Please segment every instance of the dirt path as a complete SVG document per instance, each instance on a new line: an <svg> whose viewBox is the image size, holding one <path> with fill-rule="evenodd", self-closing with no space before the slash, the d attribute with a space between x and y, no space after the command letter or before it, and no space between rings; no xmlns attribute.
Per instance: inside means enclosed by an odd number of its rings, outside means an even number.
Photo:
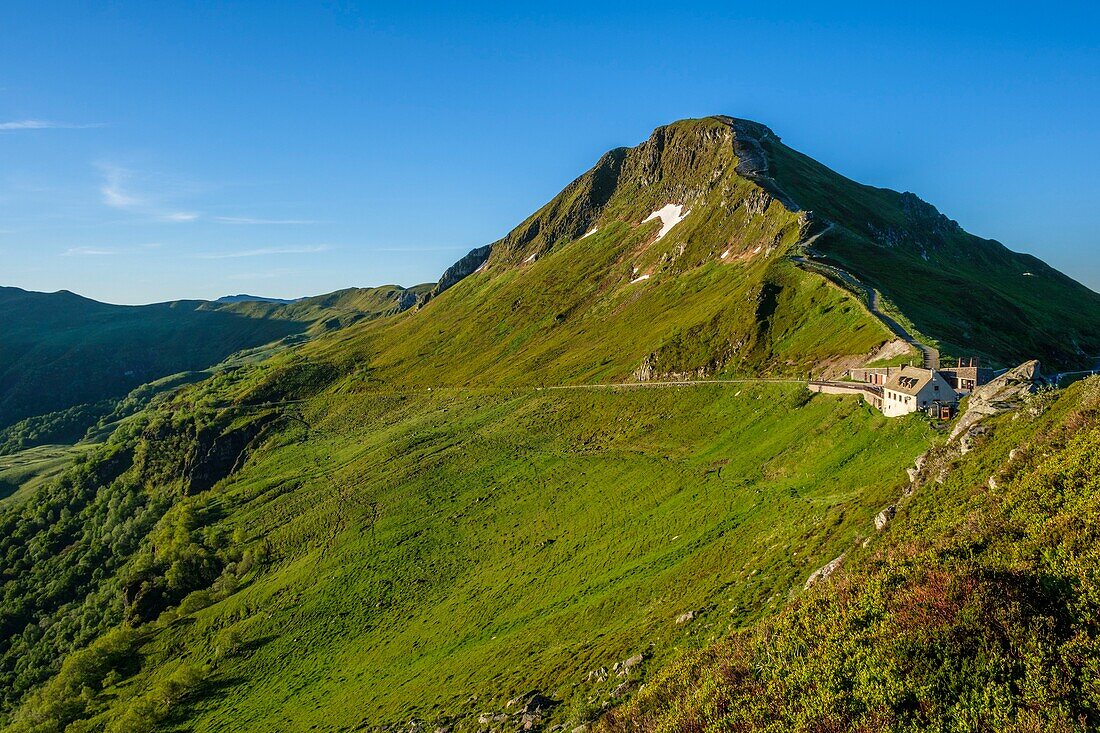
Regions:
<svg viewBox="0 0 1100 733"><path fill-rule="evenodd" d="M920 342L892 317L881 311L879 307L879 294L875 289L864 283L849 272L834 265L815 260L809 252L809 247L820 237L833 229L834 225L830 223L826 228L802 242L799 246L807 255L792 255L792 262L808 271L814 271L831 279L838 280L862 292L865 298L868 311L898 337L921 352L923 368L939 368L939 353L937 349Z"/></svg>
<svg viewBox="0 0 1100 733"><path fill-rule="evenodd" d="M508 394L568 390L644 389L676 387L693 387L715 385L733 386L751 384L793 384L804 385L808 383L806 379L790 378L738 378L734 379L716 379L628 382L589 383L539 386L495 387L465 386L447 386L401 389L380 390L375 392L364 392L361 396L390 396L421 395L437 393L459 393ZM310 400L290 400L281 402L270 402L251 404L222 404L213 406L213 409L224 410L232 409L245 410L258 410L297 406L304 404Z"/></svg>

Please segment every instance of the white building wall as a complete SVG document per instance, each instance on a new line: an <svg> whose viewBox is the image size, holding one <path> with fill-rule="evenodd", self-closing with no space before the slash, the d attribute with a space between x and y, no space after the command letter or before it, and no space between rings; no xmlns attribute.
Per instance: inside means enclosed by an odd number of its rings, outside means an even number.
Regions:
<svg viewBox="0 0 1100 733"><path fill-rule="evenodd" d="M914 412L917 408L914 405L912 396L886 389L884 392L882 408L883 414L887 417L897 417Z"/></svg>
<svg viewBox="0 0 1100 733"><path fill-rule="evenodd" d="M901 416L925 409L937 400L951 404L957 400L957 395L951 386L937 371L931 380L915 395L910 395L889 389L884 390L882 410L886 417L896 417Z"/></svg>

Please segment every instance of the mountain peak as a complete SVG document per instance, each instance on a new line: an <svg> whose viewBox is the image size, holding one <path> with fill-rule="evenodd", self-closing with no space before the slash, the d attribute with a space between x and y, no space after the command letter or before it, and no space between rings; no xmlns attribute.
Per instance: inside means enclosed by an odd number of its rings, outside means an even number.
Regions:
<svg viewBox="0 0 1100 733"><path fill-rule="evenodd" d="M480 278L531 267L564 248L616 247L616 255L604 265L634 284L703 267L764 264L814 261L828 272L844 272L846 287L863 300L871 292L911 320L914 330L952 354L982 357L1003 365L1039 355L1051 363L1074 365L1100 352L1091 314L1100 311L1100 297L1029 256L1013 253L999 243L973 236L917 195L859 184L784 144L768 125L726 114L680 120L654 129L647 139L634 147L609 150L594 165L501 239L475 249L446 272L430 294L437 296L471 275Z"/></svg>

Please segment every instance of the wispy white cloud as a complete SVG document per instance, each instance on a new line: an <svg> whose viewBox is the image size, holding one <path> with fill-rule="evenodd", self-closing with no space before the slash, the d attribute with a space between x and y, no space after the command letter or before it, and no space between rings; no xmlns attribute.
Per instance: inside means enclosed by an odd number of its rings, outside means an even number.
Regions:
<svg viewBox="0 0 1100 733"><path fill-rule="evenodd" d="M62 252L62 256L112 256L126 254L133 254L161 247L161 244L157 242L151 242L128 247L96 246L77 246L71 247Z"/></svg>
<svg viewBox="0 0 1100 733"><path fill-rule="evenodd" d="M117 166L106 164L98 165L102 173L104 180L100 188L103 203L113 208L124 209L132 209L140 206L144 203L142 199L126 190L125 186L131 175L127 169Z"/></svg>
<svg viewBox="0 0 1100 733"><path fill-rule="evenodd" d="M100 188L102 202L108 207L139 213L165 222L190 222L201 218L198 212L172 210L161 205L147 195L134 192L130 184L135 175L128 168L108 163L97 164L103 178Z"/></svg>
<svg viewBox="0 0 1100 733"><path fill-rule="evenodd" d="M177 211L173 212L167 212L159 217L166 221L173 222L185 222L194 221L200 218L200 214L196 212Z"/></svg>
<svg viewBox="0 0 1100 733"><path fill-rule="evenodd" d="M269 247L229 252L199 254L198 257L205 259L225 259L285 255L293 255L321 253L331 250L331 245L321 245L276 247Z"/></svg>
<svg viewBox="0 0 1100 733"><path fill-rule="evenodd" d="M87 246L70 247L62 253L62 256L112 256L122 254L118 249L110 248Z"/></svg>
<svg viewBox="0 0 1100 733"><path fill-rule="evenodd" d="M284 219L239 216L209 216L197 211L177 209L171 205L172 192L149 191L148 180L145 186L137 186L134 181L140 178L135 172L123 166L112 163L98 163L94 166L99 170L102 180L99 189L102 203L109 207L141 215L159 221L174 223L202 221L232 225L309 225L322 223L314 220L288 218Z"/></svg>
<svg viewBox="0 0 1100 733"><path fill-rule="evenodd" d="M86 123L82 124L58 122L45 120L27 119L5 122L0 122L0 132L7 132L29 130L58 129L85 129L96 128L105 126L104 123Z"/></svg>
<svg viewBox="0 0 1100 733"><path fill-rule="evenodd" d="M237 217L219 216L212 219L220 223L240 225L311 225L321 223L315 220L295 219L269 219L246 217Z"/></svg>

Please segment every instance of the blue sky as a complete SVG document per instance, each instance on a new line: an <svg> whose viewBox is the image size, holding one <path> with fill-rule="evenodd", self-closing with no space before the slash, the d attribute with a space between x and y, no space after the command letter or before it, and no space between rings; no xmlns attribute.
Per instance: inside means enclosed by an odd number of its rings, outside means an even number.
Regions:
<svg viewBox="0 0 1100 733"><path fill-rule="evenodd" d="M292 297L354 286L430 281L467 250L498 238L593 163L608 148L639 143L657 124L719 112L763 121L793 146L861 182L917 192L969 230L1038 256L1095 289L1100 289L1097 207L1100 185L1100 13L1093 4L1035 4L815 3L421 3L404 9L385 2L62 3L6 1L0 13L0 284L39 290L69 289L104 301L132 303L243 292Z"/></svg>

